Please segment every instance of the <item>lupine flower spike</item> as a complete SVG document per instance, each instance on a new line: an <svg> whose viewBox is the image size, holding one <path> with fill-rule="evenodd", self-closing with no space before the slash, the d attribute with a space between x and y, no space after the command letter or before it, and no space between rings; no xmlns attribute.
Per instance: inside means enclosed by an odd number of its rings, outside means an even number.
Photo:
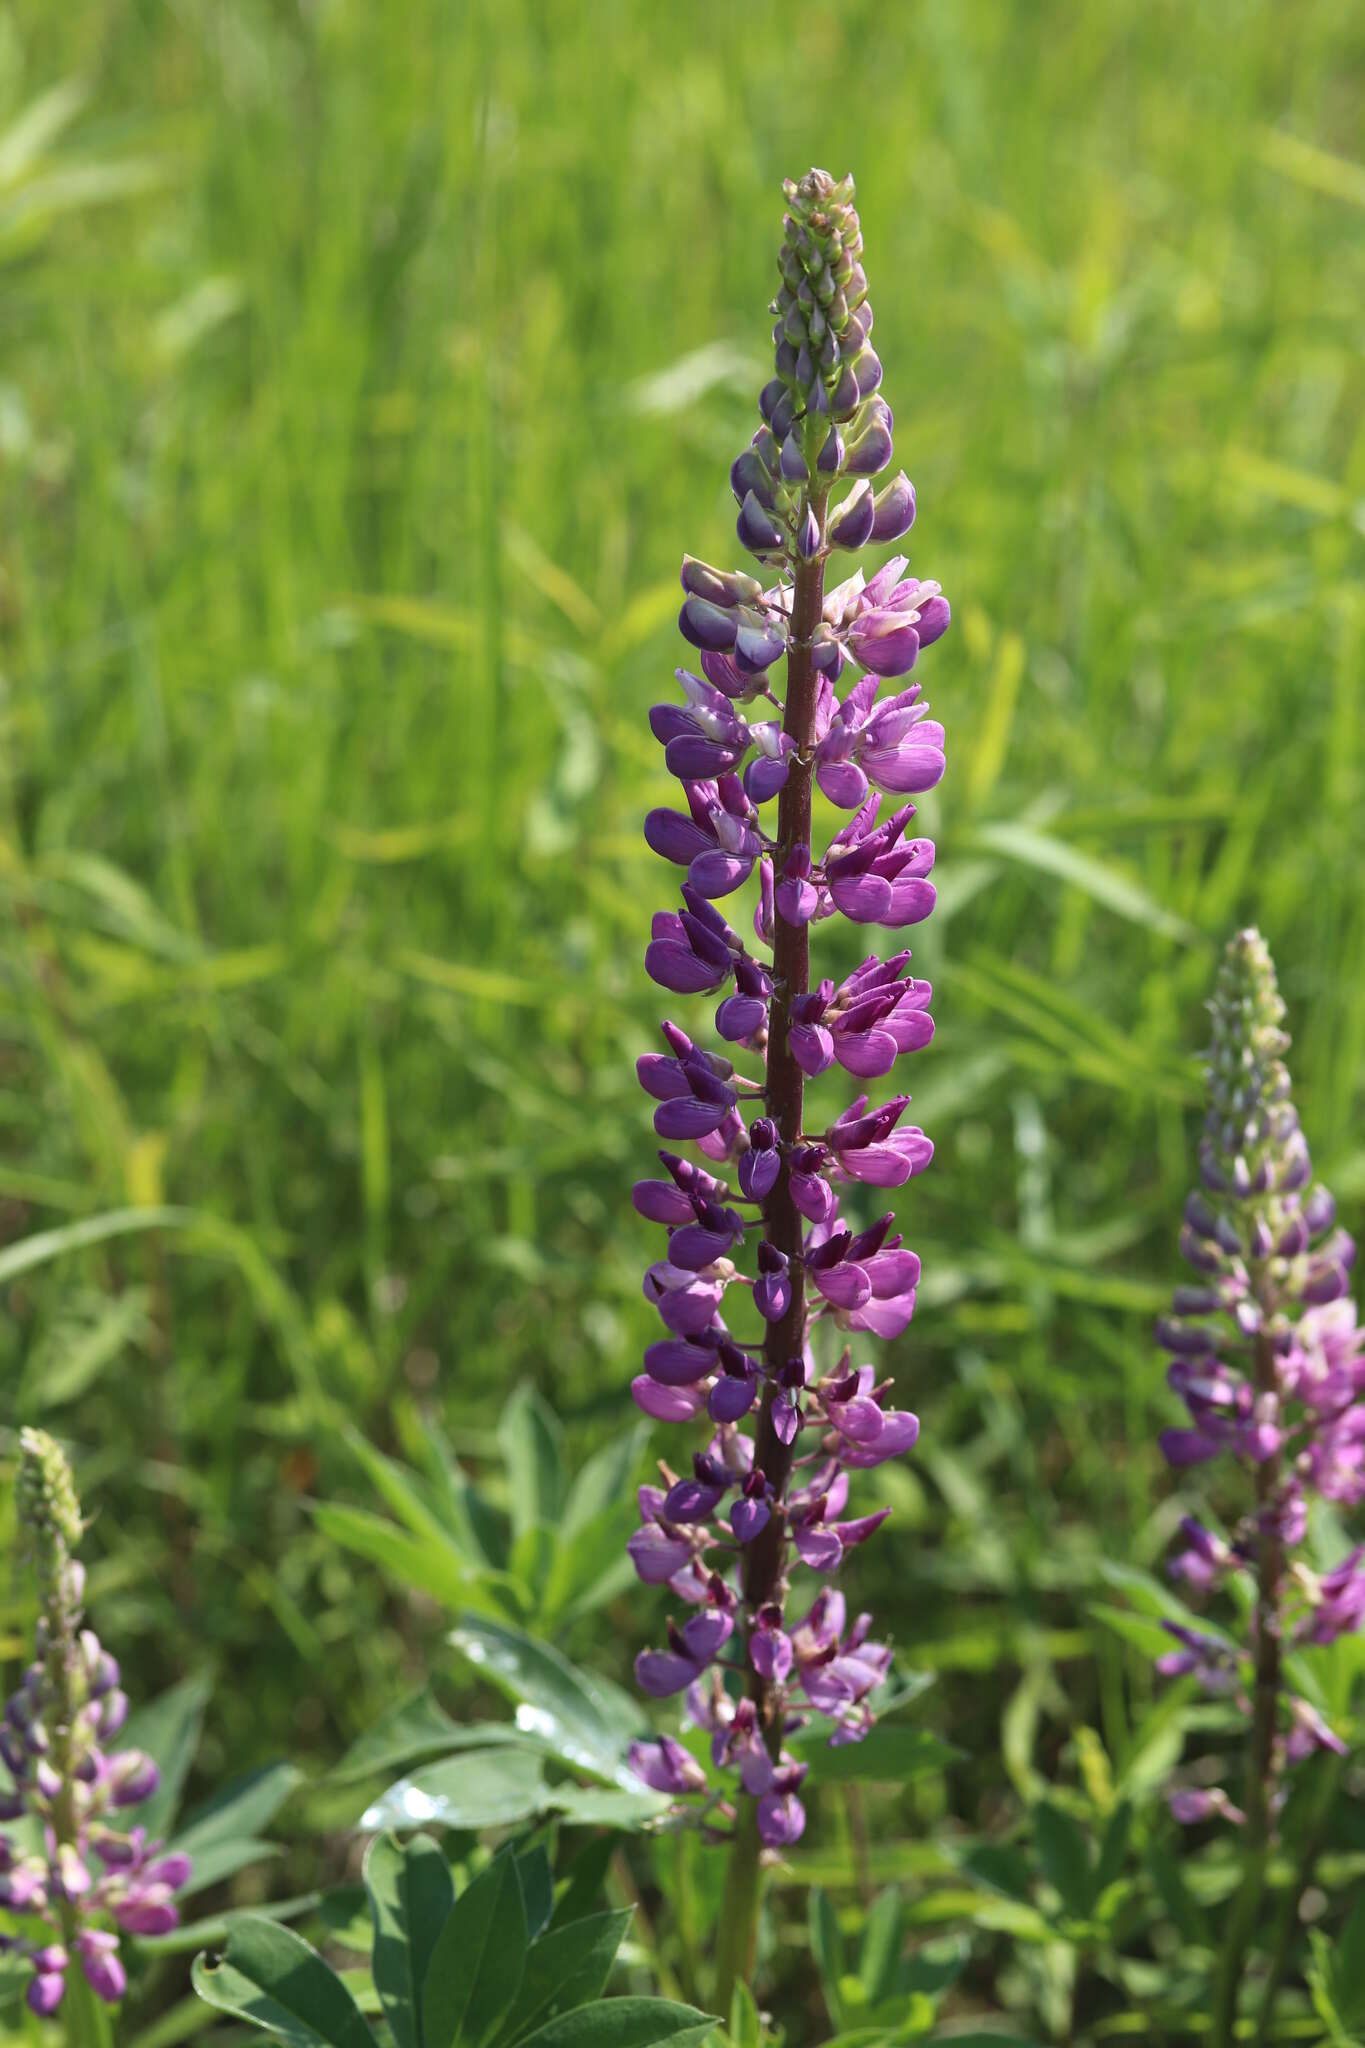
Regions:
<svg viewBox="0 0 1365 2048"><path fill-rule="evenodd" d="M0 1822L27 1822L30 1841L0 1832L0 1904L23 1930L0 1936L0 1951L21 1956L32 1966L26 1997L33 2012L48 2017L61 2006L73 1957L96 1996L112 2004L122 1999L126 1982L117 1929L143 1936L167 1932L178 1923L173 1895L190 1876L190 1858L162 1852L140 1826L122 1832L114 1817L146 1800L158 1788L158 1767L141 1751L110 1749L130 1710L115 1661L81 1620L85 1571L74 1555L83 1529L69 1463L55 1441L40 1430L21 1431L17 1502L20 1527L38 1583L40 1605L35 1658L5 1709L0 1752L10 1783L0 1791Z"/></svg>
<svg viewBox="0 0 1365 2048"><path fill-rule="evenodd" d="M632 1389L647 1416L705 1430L691 1457L640 1493L641 1527L629 1546L639 1574L694 1611L636 1663L640 1685L654 1697L683 1695L689 1724L708 1733L717 1790L689 1751L671 1740L636 1745L633 1768L650 1784L679 1798L705 1795L700 1824L721 1838L751 1830L774 1850L802 1834L801 1764L785 1742L811 1716L824 1718L837 1744L862 1738L891 1657L828 1579L887 1513L848 1514L849 1476L910 1449L919 1429L865 1356L871 1340L897 1337L911 1320L921 1265L885 1211L866 1223L840 1213L847 1190L898 1188L930 1163L932 1144L905 1120L907 1094L810 1113L805 1084L836 1067L865 1085L933 1037L929 984L912 976L908 949L867 957L850 974L811 979L811 929L834 917L899 932L933 910L933 844L912 834L913 802L944 775L944 739L915 680L882 697L883 680L905 678L950 621L939 585L907 575L904 555L826 587L831 555L903 537L915 519L915 492L903 472L874 488L892 461L892 412L882 396L852 183L816 170L789 184L774 315L775 374L759 395L760 427L731 470L740 539L764 570L760 577L683 558L680 628L697 664L677 671L683 703L655 707L650 720L684 804L650 812L644 834L654 852L684 871L680 907L656 914L644 964L664 990L716 1000L710 1046L672 1020L662 1026L666 1050L639 1061L639 1078L655 1107L663 1176L636 1184L635 1208L669 1235L644 1284L664 1327ZM748 941L717 906L754 877L757 900ZM844 817L817 831L812 786ZM814 1599L791 1582L796 1565L819 1575ZM684 1141L699 1149L704 1165L671 1149Z"/></svg>
<svg viewBox="0 0 1365 2048"><path fill-rule="evenodd" d="M1161 1444L1169 1464L1183 1472L1221 1458L1239 1469L1237 1517L1225 1531L1187 1516L1171 1574L1202 1597L1242 1575L1252 1590L1245 1635L1167 1625L1175 1641L1157 1668L1169 1676L1192 1674L1211 1692L1232 1699L1247 1718L1247 1762L1241 1785L1179 1788L1170 1799L1176 1818L1190 1824L1218 1817L1242 1830L1253 1881L1285 1797L1288 1769L1318 1749L1345 1753L1341 1738L1285 1678L1286 1654L1357 1629L1365 1613L1365 1554L1359 1546L1328 1571L1317 1570L1304 1551L1310 1497L1355 1507L1365 1496L1365 1343L1347 1287L1356 1246L1336 1224L1333 1197L1313 1179L1309 1150L1290 1096L1283 1006L1269 952L1258 931L1246 929L1228 944L1211 1007L1212 1039L1206 1071L1208 1109L1199 1157L1201 1187L1186 1202L1180 1243L1197 1280L1176 1290L1172 1314L1159 1322L1158 1339L1171 1356L1167 1380L1188 1411L1189 1425L1165 1431ZM1239 1964L1233 1960L1222 1984L1220 2025L1231 2027Z"/></svg>

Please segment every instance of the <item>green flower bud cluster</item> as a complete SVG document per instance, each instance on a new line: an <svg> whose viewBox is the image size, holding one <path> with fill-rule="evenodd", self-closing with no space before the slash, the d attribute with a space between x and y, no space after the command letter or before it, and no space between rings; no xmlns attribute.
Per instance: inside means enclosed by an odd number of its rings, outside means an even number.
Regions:
<svg viewBox="0 0 1365 2048"><path fill-rule="evenodd" d="M83 1530L81 1511L69 1462L57 1442L44 1431L26 1427L20 1433L21 1460L16 1485L16 1508L46 1604L50 1595L63 1589L70 1578L71 1553L79 1546Z"/></svg>

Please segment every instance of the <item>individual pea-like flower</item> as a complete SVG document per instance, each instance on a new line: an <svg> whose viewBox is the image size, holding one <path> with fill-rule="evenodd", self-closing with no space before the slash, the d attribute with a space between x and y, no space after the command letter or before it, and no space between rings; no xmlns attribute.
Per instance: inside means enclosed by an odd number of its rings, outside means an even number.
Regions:
<svg viewBox="0 0 1365 2048"><path fill-rule="evenodd" d="M62 2004L73 1959L99 1999L117 2004L127 1988L117 1931L138 1935L166 1934L178 1921L174 1896L192 1874L188 1855L166 1852L137 1825L124 1833L114 1817L142 1803L158 1789L157 1765L139 1750L112 1747L130 1711L117 1664L83 1620L84 1569L74 1556L83 1528L70 1466L55 1440L39 1430L22 1429L17 1490L19 1524L38 1583L40 1604L35 1659L6 1705L0 1751L11 1785L0 1793L0 1822L28 1821L39 1847L27 1851L0 1833L0 1906L16 1916L43 1921L53 1938L35 1942L28 1932L0 1937L0 1948L30 1963L27 2003L39 2017L50 2017Z"/></svg>
<svg viewBox="0 0 1365 2048"><path fill-rule="evenodd" d="M671 1021L637 1068L661 1140L698 1148L705 1166L662 1150L664 1177L635 1184L635 1210L667 1234L643 1284L664 1328L648 1346L631 1393L649 1418L705 1428L704 1449L640 1493L640 1525L627 1546L639 1577L691 1612L636 1662L642 1690L659 1699L681 1694L721 1776L696 1815L712 1839L747 1823L723 1785L737 1781L762 1843L779 1850L801 1835L803 1769L785 1738L814 1715L840 1743L864 1735L892 1653L870 1640L868 1616L849 1624L832 1576L886 1518L883 1502L849 1504L850 1480L914 1446L919 1421L893 1404L890 1383L843 1345L901 1336L914 1312L921 1265L886 1215L861 1216L859 1188L898 1189L931 1163L932 1142L906 1118L908 1094L809 1109L807 1088L840 1071L872 1084L932 1040L931 990L896 941L843 974L811 978L811 937L830 919L899 932L933 911L934 843L914 835L915 802L945 775L945 736L922 693L920 661L951 621L943 592L898 554L874 571L825 576L832 553L902 540L917 519L914 486L892 465L894 425L876 349L852 182L815 171L789 185L773 325L774 374L759 396L760 425L731 470L740 541L759 562L758 574L683 557L680 631L693 652L675 676L683 701L654 706L649 721L682 800L649 811L644 838L659 859L684 872L680 905L655 915L645 956L646 973L671 995L711 999L718 1050ZM639 1776L677 1800L703 1791L695 1755L668 1736L631 1752ZM812 795L842 812L825 824Z"/></svg>
<svg viewBox="0 0 1365 2048"><path fill-rule="evenodd" d="M1314 1749L1340 1749L1340 1737L1287 1683L1283 1654L1293 1645L1327 1645L1365 1621L1365 1551L1358 1547L1327 1571L1318 1571L1303 1553L1311 1495L1352 1506L1365 1496L1365 1343L1348 1290L1355 1244L1336 1224L1333 1198L1313 1180L1309 1151L1291 1097L1283 1007L1270 956L1260 933L1245 929L1228 942L1211 1005L1212 1039L1206 1066L1207 1113L1199 1153L1200 1186L1186 1201L1180 1242L1197 1280L1176 1290L1171 1314L1158 1321L1157 1339L1169 1356L1167 1383L1186 1409L1187 1422L1162 1433L1168 1464L1185 1474L1222 1457L1240 1468L1244 1512L1223 1532L1194 1514L1184 1517L1170 1572L1197 1596L1210 1597L1238 1576L1250 1585L1253 1598L1245 1631L1222 1635L1167 1623L1177 1646L1158 1662L1165 1676L1193 1675L1208 1690L1232 1698L1248 1720L1246 1790L1237 1806L1224 1790L1176 1790L1171 1807L1186 1822L1223 1817L1265 1840L1284 1797L1286 1768Z"/></svg>

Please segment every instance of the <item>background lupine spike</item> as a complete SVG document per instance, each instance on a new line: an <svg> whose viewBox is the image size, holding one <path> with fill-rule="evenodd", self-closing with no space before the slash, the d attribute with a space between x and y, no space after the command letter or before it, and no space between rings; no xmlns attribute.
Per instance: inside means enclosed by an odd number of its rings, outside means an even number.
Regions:
<svg viewBox="0 0 1365 2048"><path fill-rule="evenodd" d="M112 1814L141 1803L155 1791L159 1774L152 1760L137 1750L110 1750L129 1712L116 1664L92 1629L82 1626L83 1569L74 1554L84 1526L72 1473L62 1448L42 1431L21 1430L15 1503L40 1592L36 1657L5 1707L0 1752L13 1788L0 1796L0 1821L29 1820L37 1847L18 1852L0 1835L0 1906L21 1921L21 1932L0 1938L5 1951L25 1959L31 1968L26 2000L39 2017L49 2017L61 2006L73 1954L96 1997L117 2004L127 1986L116 1929L143 1935L166 1933L179 1921L173 1896L191 1874L187 1855L163 1855L140 1827L125 1834L109 1824ZM33 1940L33 1921L41 1921L54 1939Z"/></svg>
<svg viewBox="0 0 1365 2048"><path fill-rule="evenodd" d="M42 1585L59 1576L70 1555L79 1545L83 1529L80 1505L69 1463L59 1444L44 1431L27 1427L20 1431L20 1464L16 1487L16 1509L37 1574Z"/></svg>
<svg viewBox="0 0 1365 2048"><path fill-rule="evenodd" d="M1311 1156L1291 1096L1283 1006L1266 941L1251 929L1236 933L1226 948L1210 1007L1212 1031L1205 1072L1207 1108L1199 1155L1200 1186L1186 1204L1180 1245L1199 1276L1196 1286L1180 1288L1156 1335L1171 1358L1167 1381L1188 1409L1189 1426L1164 1431L1161 1444L1170 1465L1182 1472L1225 1456L1242 1469L1242 1512L1225 1532L1187 1514L1171 1573L1201 1597L1241 1575L1251 1583L1252 1605L1236 1637L1167 1624L1175 1645L1157 1666L1166 1676L1190 1676L1239 1705L1248 1726L1243 1784L1235 1789L1177 1786L1170 1800L1176 1819L1192 1824L1217 1818L1239 1827L1245 1845L1244 1935L1226 1945L1215 1991L1213 2040L1228 2041L1268 1852L1291 1766L1319 1749L1345 1754L1343 1738L1287 1680L1287 1653L1358 1629L1365 1614L1365 1553L1358 1547L1325 1572L1305 1547L1311 1496L1354 1507L1365 1497L1365 1342L1348 1289L1355 1244L1335 1223L1328 1191L1312 1184Z"/></svg>
<svg viewBox="0 0 1365 2048"><path fill-rule="evenodd" d="M786 1740L814 1716L838 1743L863 1737L892 1655L825 1580L885 1519L876 1498L849 1509L857 1475L912 1447L919 1423L891 1406L889 1383L859 1355L872 1341L901 1335L913 1314L920 1267L887 1214L843 1216L840 1201L904 1184L932 1159L930 1140L902 1122L908 1096L811 1106L806 1085L837 1069L872 1083L933 1037L929 985L908 975L909 950L868 958L843 980L811 978L811 933L832 916L899 932L933 910L933 843L908 836L914 804L945 772L944 736L915 682L878 701L884 677L904 677L950 622L939 585L908 575L904 556L825 588L829 551L906 533L915 517L914 488L902 472L879 494L864 480L892 460L892 417L879 388L853 183L816 170L789 184L773 331L776 374L759 395L760 426L731 471L742 543L776 570L770 589L685 556L681 632L698 650L704 678L678 671L686 705L656 705L650 721L688 810L650 812L645 838L660 857L687 869L680 908L654 916L645 969L667 991L713 999L723 1063L671 1022L663 1028L668 1051L638 1063L660 1137L696 1143L710 1171L661 1154L672 1181L637 1184L634 1206L669 1235L644 1284L667 1333L648 1348L632 1393L647 1416L704 1427L690 1475L640 1490L641 1527L629 1548L640 1576L694 1611L636 1663L640 1685L657 1698L685 1695L687 1717L722 1777L707 1791L672 1739L636 1745L634 1767L649 1785L701 1801L692 1813L709 1835L733 1838L721 1988L750 1968L758 1850L791 1844L806 1824L799 1792L806 1769ZM780 721L747 722L736 703L761 689L777 701L777 663L786 659ZM748 883L758 907L730 924L714 905ZM813 806L814 790L846 820L829 822ZM793 1578L797 1568L820 1575L817 1594ZM840 477L856 479L838 507L830 508Z"/></svg>

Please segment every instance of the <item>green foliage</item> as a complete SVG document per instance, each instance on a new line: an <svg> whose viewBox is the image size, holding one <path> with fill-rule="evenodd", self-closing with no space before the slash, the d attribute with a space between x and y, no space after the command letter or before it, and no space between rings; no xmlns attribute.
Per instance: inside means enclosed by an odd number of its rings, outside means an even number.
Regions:
<svg viewBox="0 0 1365 2048"><path fill-rule="evenodd" d="M1315 1929L1311 1940L1312 1960L1307 1974L1314 2010L1325 2025L1334 2048L1345 2048L1358 2042L1365 2031L1365 1894L1358 1896L1343 1928L1333 1941Z"/></svg>
<svg viewBox="0 0 1365 2048"><path fill-rule="evenodd" d="M548 1867L541 1846L497 1854L455 1894L450 1867L432 1839L416 1834L404 1845L392 1836L378 1836L366 1854L365 1883L373 1925L372 1982L395 2048L511 2048L523 2042L544 2048L690 2048L710 2031L713 2021L695 2009L667 2000L634 1996L602 1998L609 1972L629 1924L630 1912L601 1912L549 1927ZM194 1987L207 2004L269 2032L293 2048L373 2048L375 2036L349 1986L302 1936L267 1919L245 1914L234 1921L222 1955L200 1955L194 1966Z"/></svg>
<svg viewBox="0 0 1365 2048"><path fill-rule="evenodd" d="M422 1444L427 1472L413 1471L380 1454L356 1431L346 1433L352 1449L401 1528L367 1511L322 1502L314 1508L319 1527L333 1540L382 1567L403 1589L426 1593L452 1606L472 1605L549 1635L614 1598L634 1578L623 1545L636 1519L627 1486L644 1441L639 1427L601 1446L570 1487L562 1454L560 1425L549 1406L525 1384L513 1396L498 1422L497 1441L503 1457L507 1512L471 1483L436 1432L426 1432Z"/></svg>

